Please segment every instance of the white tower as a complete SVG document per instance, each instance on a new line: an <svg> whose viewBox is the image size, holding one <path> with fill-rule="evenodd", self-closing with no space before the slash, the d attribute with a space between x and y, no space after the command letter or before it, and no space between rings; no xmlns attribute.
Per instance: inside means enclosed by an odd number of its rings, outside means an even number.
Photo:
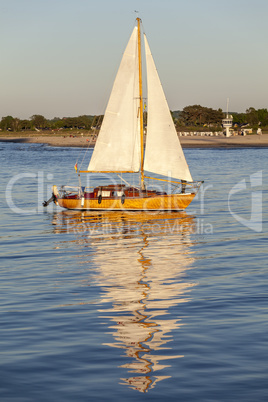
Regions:
<svg viewBox="0 0 268 402"><path fill-rule="evenodd" d="M232 127L233 123L233 116L228 114L229 98L227 100L227 109L226 118L223 119L222 122L223 127L226 129L226 137L230 137L231 135L230 131L228 130Z"/></svg>

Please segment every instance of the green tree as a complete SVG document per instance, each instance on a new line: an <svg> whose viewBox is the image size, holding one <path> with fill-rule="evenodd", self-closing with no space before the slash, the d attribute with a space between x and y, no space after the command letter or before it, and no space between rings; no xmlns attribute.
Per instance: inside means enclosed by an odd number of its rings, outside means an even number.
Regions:
<svg viewBox="0 0 268 402"><path fill-rule="evenodd" d="M31 121L26 119L22 120L20 122L20 129L23 130L29 130L33 129L33 125Z"/></svg>
<svg viewBox="0 0 268 402"><path fill-rule="evenodd" d="M14 131L14 118L11 116L5 116L7 117L3 117L0 123L0 128L5 131Z"/></svg>
<svg viewBox="0 0 268 402"><path fill-rule="evenodd" d="M263 109L265 108L261 109L258 109L257 111L258 121L259 119L259 124L260 124L264 127L268 125L268 113L267 109Z"/></svg>
<svg viewBox="0 0 268 402"><path fill-rule="evenodd" d="M96 129L100 129L103 119L104 116L102 115L96 115L93 117L92 124L92 128Z"/></svg>
<svg viewBox="0 0 268 402"><path fill-rule="evenodd" d="M20 127L20 122L21 122L19 118L14 118L13 121L13 131L19 131Z"/></svg>
<svg viewBox="0 0 268 402"><path fill-rule="evenodd" d="M188 106L184 108L181 114L181 118L185 125L192 126L212 125L216 125L221 124L222 118L223 120L224 115L221 109L215 110L211 108L203 107L199 105L191 105L193 106Z"/></svg>
<svg viewBox="0 0 268 402"><path fill-rule="evenodd" d="M92 125L92 118L86 115L83 115L78 117L78 122L79 128L83 128L89 130L90 130L90 129Z"/></svg>
<svg viewBox="0 0 268 402"><path fill-rule="evenodd" d="M78 126L78 118L76 117L66 117L68 118L63 118L64 126L64 128L77 128Z"/></svg>
<svg viewBox="0 0 268 402"><path fill-rule="evenodd" d="M35 128L40 129L44 129L49 127L48 121L46 120L44 116L40 115L33 115L31 118L32 124Z"/></svg>
<svg viewBox="0 0 268 402"><path fill-rule="evenodd" d="M256 108L251 107L250 108L246 110L246 115L247 123L251 124L249 125L254 125L259 123L258 114L256 110L254 109Z"/></svg>
<svg viewBox="0 0 268 402"><path fill-rule="evenodd" d="M65 124L63 119L57 119L59 120L54 120L51 124L52 128L57 129L64 128L64 126Z"/></svg>
<svg viewBox="0 0 268 402"><path fill-rule="evenodd" d="M247 122L247 118L245 113L233 113L233 124L236 125L236 124L239 125L246 124Z"/></svg>
<svg viewBox="0 0 268 402"><path fill-rule="evenodd" d="M0 128L5 131L18 131L20 128L20 119L18 118L14 118L11 116L5 116L7 117L3 117L0 123Z"/></svg>

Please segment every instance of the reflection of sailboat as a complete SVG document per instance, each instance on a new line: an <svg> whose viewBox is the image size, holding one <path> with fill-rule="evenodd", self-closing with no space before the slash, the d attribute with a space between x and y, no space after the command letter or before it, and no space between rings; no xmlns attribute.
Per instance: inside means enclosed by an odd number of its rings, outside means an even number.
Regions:
<svg viewBox="0 0 268 402"><path fill-rule="evenodd" d="M91 258L95 268L94 281L102 290L100 314L112 323L109 327L112 331L114 342L106 343L111 347L118 348L125 351L126 363L119 366L136 375L126 378L121 378L122 384L126 384L134 389L145 392L154 387L156 383L170 377L165 372L170 366L167 362L184 356L172 353L172 348L168 345L173 341L172 332L182 325L180 319L170 315L172 308L189 300L188 294L194 284L184 281L185 271L191 268L193 260L189 250L191 244L190 236L194 223L193 218L184 213L174 214L160 214L156 215L105 213L101 214L83 213L71 214L67 212L55 215L55 222L61 230L68 227L68 231L76 234L76 241L80 244L91 245L94 249Z"/></svg>
<svg viewBox="0 0 268 402"><path fill-rule="evenodd" d="M54 185L52 199L63 208L83 210L184 210L193 199L201 183L194 183L182 149L177 134L147 40L144 34L144 40L147 72L148 100L148 114L146 142L144 136L143 112L144 108L143 99L141 35L141 21L137 17L137 26L133 31L123 56L113 87L92 157L86 170L79 170L79 182L81 173L118 175L121 182L116 184L111 176L108 184L104 184L101 180L96 188L86 189L80 184L79 188L64 186L59 190ZM120 175L132 173L138 178L134 186L128 183L128 175L124 180ZM156 183L168 183L166 189L160 189ZM147 146L144 152L144 142Z"/></svg>

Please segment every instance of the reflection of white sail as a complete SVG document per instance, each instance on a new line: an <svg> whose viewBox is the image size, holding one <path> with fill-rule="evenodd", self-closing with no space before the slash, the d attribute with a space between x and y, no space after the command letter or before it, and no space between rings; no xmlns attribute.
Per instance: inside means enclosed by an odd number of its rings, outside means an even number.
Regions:
<svg viewBox="0 0 268 402"><path fill-rule="evenodd" d="M111 347L119 348L125 351L126 361L121 367L126 368L131 373L136 373L133 377L121 379L123 383L142 392L154 387L157 382L170 377L165 374L164 369L171 366L172 360L184 356L173 353L169 344L173 340L172 332L183 324L179 319L169 316L169 310L180 303L186 303L189 299L189 293L193 285L184 280L185 271L191 268L193 259L189 251L190 241L190 231L193 226L193 220L188 216L184 214L159 215L155 217L135 214L126 216L126 215L111 214L107 215L80 214L76 217L83 223L85 231L77 236L76 241L94 246L94 251L91 255L95 268L94 281L102 290L101 302L102 306L99 310L101 317L108 319L111 323L109 327L115 341L106 344ZM158 374L161 369L163 375Z"/></svg>

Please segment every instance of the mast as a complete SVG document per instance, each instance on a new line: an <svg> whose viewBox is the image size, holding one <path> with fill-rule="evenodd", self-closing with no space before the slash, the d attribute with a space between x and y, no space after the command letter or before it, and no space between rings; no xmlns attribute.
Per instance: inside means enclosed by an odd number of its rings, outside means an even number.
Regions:
<svg viewBox="0 0 268 402"><path fill-rule="evenodd" d="M141 156L141 166L140 170L141 178L141 189L143 190L145 189L144 182L144 150L143 129L144 131L143 124L143 104L142 83L142 68L141 47L141 38L140 25L141 19L137 17L138 37L138 49L139 71L139 96L140 104L139 109L140 119L140 134Z"/></svg>
<svg viewBox="0 0 268 402"><path fill-rule="evenodd" d="M229 104L229 98L227 98L227 113L226 118L229 118L228 112Z"/></svg>

